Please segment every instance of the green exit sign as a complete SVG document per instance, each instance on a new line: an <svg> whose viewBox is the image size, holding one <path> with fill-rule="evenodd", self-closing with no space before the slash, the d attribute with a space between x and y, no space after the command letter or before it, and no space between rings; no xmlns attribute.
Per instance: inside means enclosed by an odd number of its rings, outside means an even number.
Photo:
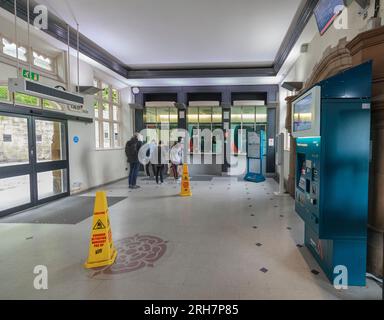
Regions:
<svg viewBox="0 0 384 320"><path fill-rule="evenodd" d="M29 70L25 69L23 69L22 72L23 77L34 81L39 81L39 79L40 75L36 73L31 71L31 73Z"/></svg>

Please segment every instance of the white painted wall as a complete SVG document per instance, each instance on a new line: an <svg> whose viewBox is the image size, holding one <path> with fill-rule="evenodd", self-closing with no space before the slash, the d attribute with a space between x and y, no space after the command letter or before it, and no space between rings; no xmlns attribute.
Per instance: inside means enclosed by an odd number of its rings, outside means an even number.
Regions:
<svg viewBox="0 0 384 320"><path fill-rule="evenodd" d="M96 150L95 145L95 132L94 123L88 124L75 121L68 121L69 147L70 185L71 192L74 193L84 190L126 177L128 172L124 148L112 150ZM121 90L121 96L123 108L122 113L123 122L122 125L122 145L124 146L128 138L133 134L132 130L133 126L133 112L129 109L128 104L133 101L130 88L127 84L122 81L120 76L116 75L112 72L106 71L104 67L98 67L97 63L85 59L80 61L80 85L93 85L93 81L94 77L112 85ZM16 76L16 70L14 62L6 58L0 58L0 82L7 82L8 78ZM51 52L60 52L61 49L57 48L57 42L54 40L47 42L46 35L43 35L41 40L35 34L33 40L33 48L44 53L47 48L52 47ZM41 71L34 70L41 74L40 83L52 86L60 84L66 87L65 80L55 79L51 77L44 76ZM71 55L71 86L73 91L77 83L77 76L76 57ZM13 40L12 28L9 27L9 21L1 19L0 24L1 34ZM85 103L85 107L89 115L93 115L93 104L94 100L92 96L88 96ZM73 141L74 135L80 138L76 145ZM75 51L73 49L70 54L75 55ZM62 67L64 63L64 56L61 62ZM19 38L24 39L25 35Z"/></svg>
<svg viewBox="0 0 384 320"><path fill-rule="evenodd" d="M92 187L101 185L127 176L126 167L126 157L123 149L113 150L95 150L94 128L94 124L88 124L72 121L68 121L69 138L70 172L71 190L76 191L85 190ZM76 145L73 141L73 136L77 135L80 139ZM80 190L76 189L80 186Z"/></svg>

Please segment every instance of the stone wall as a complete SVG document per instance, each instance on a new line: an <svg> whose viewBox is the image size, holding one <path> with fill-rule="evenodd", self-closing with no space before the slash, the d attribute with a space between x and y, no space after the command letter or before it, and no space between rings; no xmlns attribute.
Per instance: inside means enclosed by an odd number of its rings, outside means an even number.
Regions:
<svg viewBox="0 0 384 320"><path fill-rule="evenodd" d="M27 162L28 160L28 143L27 120L20 118L0 116L0 165L5 165L10 163ZM37 142L36 147L39 160L51 160L57 146L53 145L54 135L54 131L55 125L51 122L41 122L36 129L36 136ZM57 154L55 154L53 159L57 160ZM6 140L10 138L10 142Z"/></svg>

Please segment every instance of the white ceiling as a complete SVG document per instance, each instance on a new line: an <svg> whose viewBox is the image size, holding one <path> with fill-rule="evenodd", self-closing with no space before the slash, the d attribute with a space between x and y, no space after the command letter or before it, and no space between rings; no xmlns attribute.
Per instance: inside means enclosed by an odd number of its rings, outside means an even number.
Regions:
<svg viewBox="0 0 384 320"><path fill-rule="evenodd" d="M75 27L77 20L80 26L80 32L105 49L130 67L137 68L152 68L238 66L252 65L257 66L272 64L284 37L299 6L301 0L107 0L41 0L37 2L45 4L51 12Z"/></svg>

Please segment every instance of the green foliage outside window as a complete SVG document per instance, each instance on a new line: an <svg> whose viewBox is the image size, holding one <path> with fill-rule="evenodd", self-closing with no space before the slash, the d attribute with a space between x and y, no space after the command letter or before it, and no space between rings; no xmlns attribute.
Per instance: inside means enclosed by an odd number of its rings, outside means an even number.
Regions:
<svg viewBox="0 0 384 320"><path fill-rule="evenodd" d="M15 102L21 104L25 105L32 106L36 107L40 105L40 103L39 98L24 94L19 93L15 93Z"/></svg>
<svg viewBox="0 0 384 320"><path fill-rule="evenodd" d="M9 96L8 87L6 86L0 86L0 100L9 100Z"/></svg>
<svg viewBox="0 0 384 320"><path fill-rule="evenodd" d="M119 102L119 95L117 90L116 89L112 89L112 97L113 103L118 104Z"/></svg>
<svg viewBox="0 0 384 320"><path fill-rule="evenodd" d="M48 100L43 100L43 107L47 109L56 110L63 110L63 106L60 104L56 102Z"/></svg>
<svg viewBox="0 0 384 320"><path fill-rule="evenodd" d="M109 101L110 100L109 95L109 90L110 90L108 86L104 88L103 87L102 94L102 99L105 100Z"/></svg>
<svg viewBox="0 0 384 320"><path fill-rule="evenodd" d="M94 110L95 118L99 118L99 104L97 100L95 100L94 103Z"/></svg>

